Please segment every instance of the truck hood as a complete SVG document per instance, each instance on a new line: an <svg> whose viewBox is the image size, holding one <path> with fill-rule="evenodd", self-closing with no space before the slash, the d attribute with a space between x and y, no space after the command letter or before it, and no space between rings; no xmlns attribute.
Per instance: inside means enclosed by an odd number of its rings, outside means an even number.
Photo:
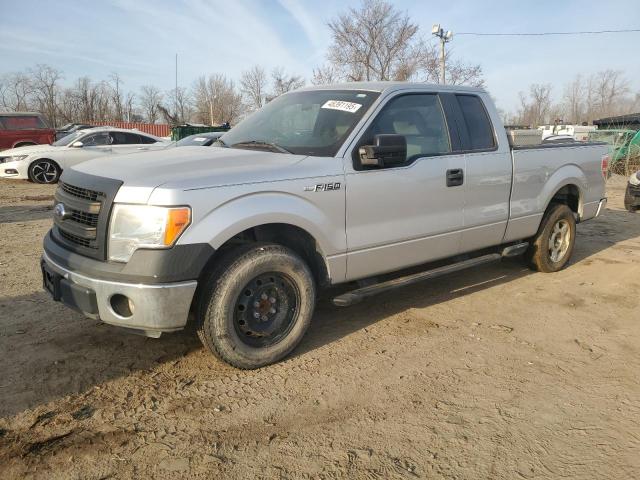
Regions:
<svg viewBox="0 0 640 480"><path fill-rule="evenodd" d="M19 147L11 149L5 150L0 151L0 156L4 157L11 156L26 155L39 154L47 152L56 151L63 147L44 144L46 145L35 145Z"/></svg>
<svg viewBox="0 0 640 480"><path fill-rule="evenodd" d="M302 160L306 156L244 149L193 146L96 158L73 167L77 171L93 175L122 180L125 187L144 189L151 189L161 186L165 188L182 190L278 180L291 177L287 174L287 168Z"/></svg>

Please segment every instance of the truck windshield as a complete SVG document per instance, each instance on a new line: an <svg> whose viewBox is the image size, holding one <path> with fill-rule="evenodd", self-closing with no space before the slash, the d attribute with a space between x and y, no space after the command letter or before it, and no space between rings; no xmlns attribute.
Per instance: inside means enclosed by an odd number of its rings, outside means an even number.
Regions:
<svg viewBox="0 0 640 480"><path fill-rule="evenodd" d="M296 154L315 156L334 156L346 138L380 94L376 92L349 90L311 90L288 93L275 99L243 121L221 137L221 143L227 146L237 148L257 148L273 151L286 151Z"/></svg>

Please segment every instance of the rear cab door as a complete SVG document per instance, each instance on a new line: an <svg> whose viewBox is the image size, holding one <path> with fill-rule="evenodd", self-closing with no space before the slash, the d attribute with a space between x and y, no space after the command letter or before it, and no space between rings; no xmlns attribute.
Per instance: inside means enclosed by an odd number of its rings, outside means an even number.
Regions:
<svg viewBox="0 0 640 480"><path fill-rule="evenodd" d="M488 94L484 92L462 91L441 94L449 123L454 124L459 134L465 157L466 168L464 174L465 196L463 219L464 228L461 237L461 253L501 244L506 230L509 214L509 202L512 178L512 162L510 150L500 119Z"/></svg>

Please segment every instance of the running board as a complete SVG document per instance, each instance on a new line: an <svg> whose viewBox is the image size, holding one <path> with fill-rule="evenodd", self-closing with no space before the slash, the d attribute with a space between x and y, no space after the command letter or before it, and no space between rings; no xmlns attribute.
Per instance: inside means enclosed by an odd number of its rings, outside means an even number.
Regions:
<svg viewBox="0 0 640 480"><path fill-rule="evenodd" d="M516 244L504 248L502 252L502 257L513 257L521 255L525 253L529 246L529 242L524 242Z"/></svg>
<svg viewBox="0 0 640 480"><path fill-rule="evenodd" d="M343 294L338 296L333 299L333 304L340 307L345 307L353 305L368 297L398 288L414 284L419 282L480 265L496 261L502 258L503 254L495 253L474 258L426 271L394 279L373 285L363 287Z"/></svg>

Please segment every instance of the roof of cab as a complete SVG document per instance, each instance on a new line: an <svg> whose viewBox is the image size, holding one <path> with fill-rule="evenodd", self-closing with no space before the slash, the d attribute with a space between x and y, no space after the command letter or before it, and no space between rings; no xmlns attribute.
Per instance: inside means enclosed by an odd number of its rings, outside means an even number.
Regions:
<svg viewBox="0 0 640 480"><path fill-rule="evenodd" d="M353 82L339 83L324 85L318 85L301 88L299 91L312 90L358 90L378 92L422 89L426 90L439 91L472 92L485 92L484 88L455 85L451 85L433 84L421 82L387 81L374 81L372 82Z"/></svg>

